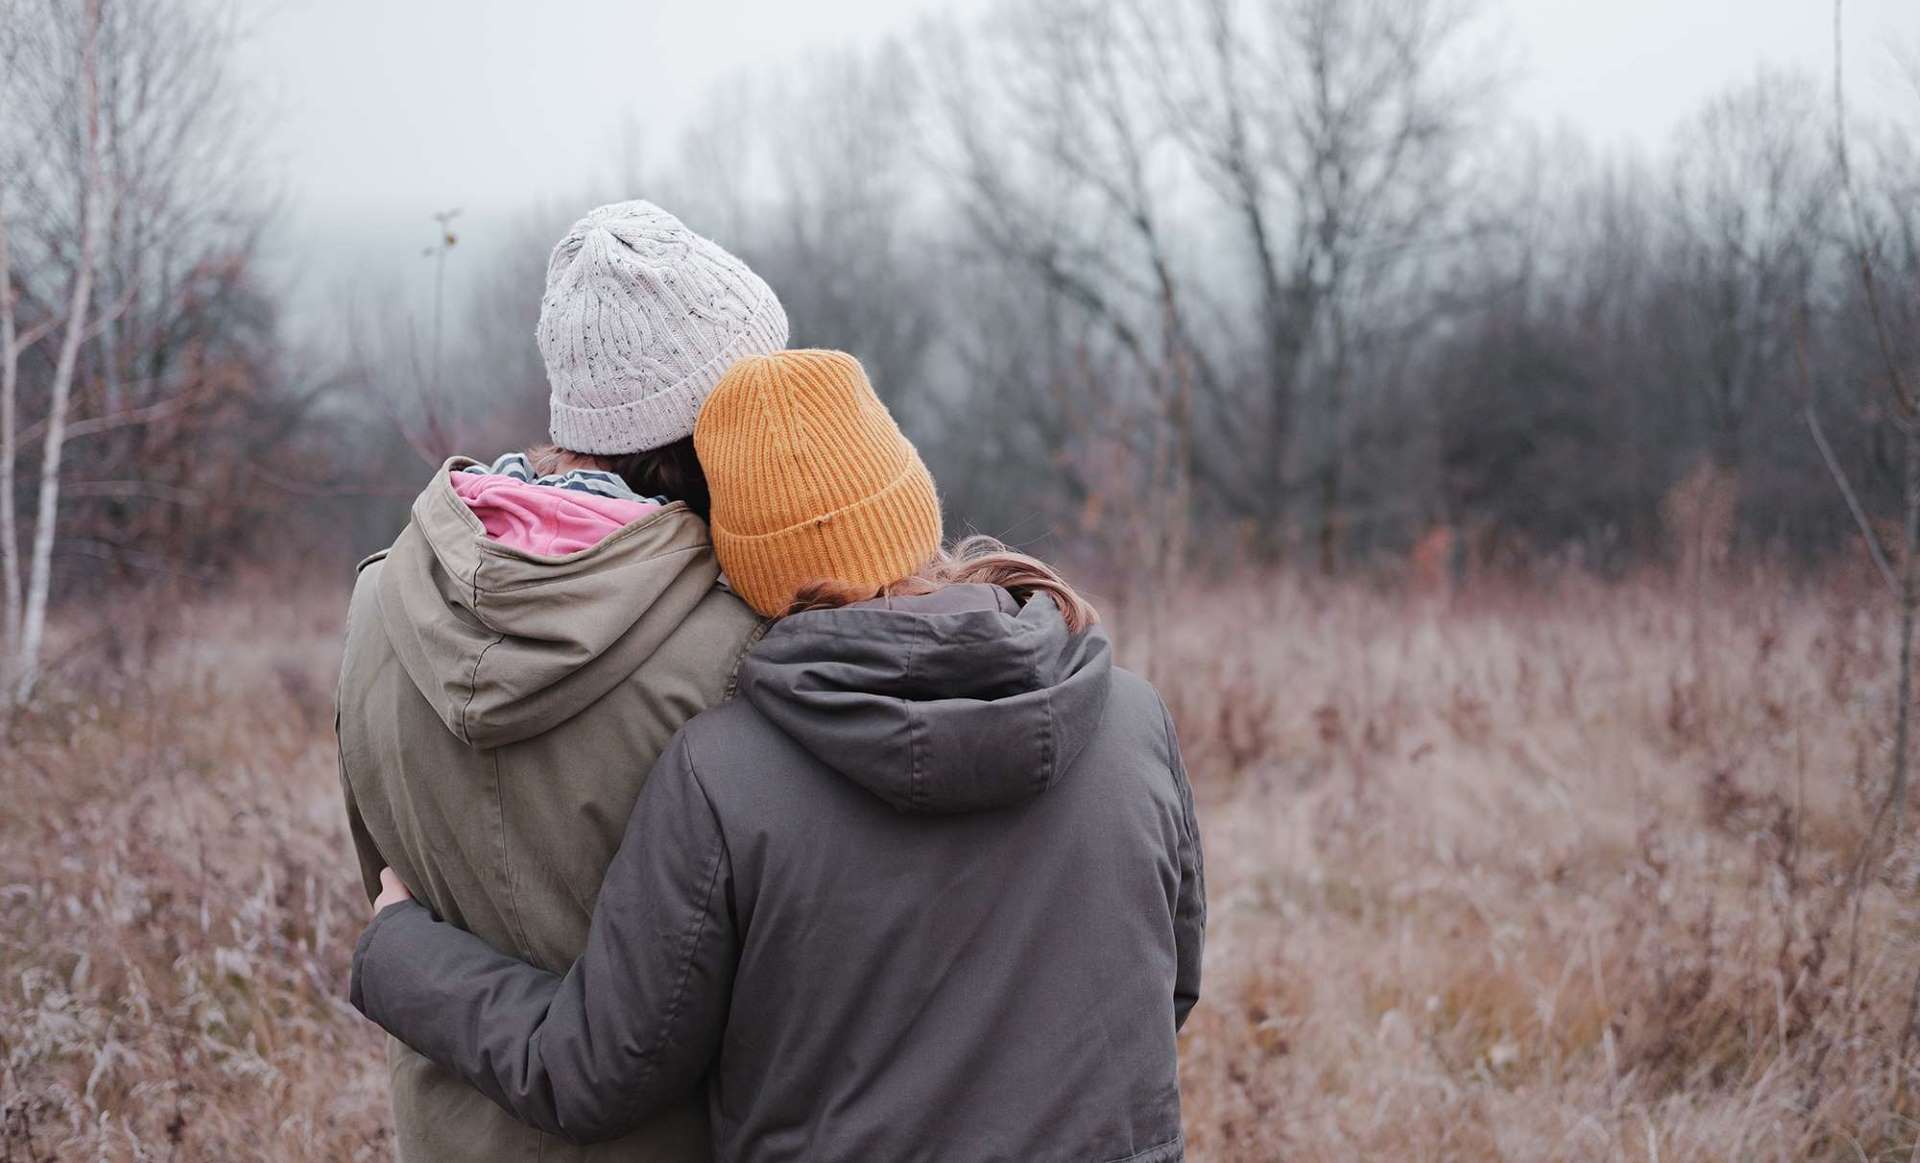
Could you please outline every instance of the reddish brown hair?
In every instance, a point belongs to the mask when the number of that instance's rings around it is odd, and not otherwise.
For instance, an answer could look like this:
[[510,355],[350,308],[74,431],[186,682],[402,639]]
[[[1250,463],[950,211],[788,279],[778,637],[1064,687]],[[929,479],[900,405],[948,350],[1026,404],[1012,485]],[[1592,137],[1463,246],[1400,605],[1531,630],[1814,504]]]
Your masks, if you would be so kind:
[[814,610],[831,609],[870,599],[928,594],[955,584],[985,583],[1006,589],[1023,603],[1036,593],[1048,597],[1060,610],[1070,631],[1077,633],[1097,623],[1100,615],[1053,567],[1033,557],[1016,552],[990,536],[972,536],[946,549],[917,574],[882,587],[864,586],[831,579],[818,580],[800,588],[786,615]]

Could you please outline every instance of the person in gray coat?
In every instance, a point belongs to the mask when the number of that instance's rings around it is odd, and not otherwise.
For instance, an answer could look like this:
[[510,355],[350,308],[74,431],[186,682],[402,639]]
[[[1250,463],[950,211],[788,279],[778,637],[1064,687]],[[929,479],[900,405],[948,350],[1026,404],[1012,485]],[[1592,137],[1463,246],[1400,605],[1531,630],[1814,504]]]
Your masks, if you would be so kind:
[[[716,1155],[723,1160],[1078,1160],[1149,1163],[1183,1159],[1176,1035],[1198,997],[1206,909],[1193,797],[1167,709],[1148,683],[1118,667],[1096,615],[1049,566],[980,541],[942,552],[938,510],[916,503],[926,471],[849,357],[807,366],[814,353],[784,353],[723,378],[694,432],[713,492],[714,541],[724,569],[751,579],[741,595],[765,613],[786,612],[742,663],[736,700],[695,717],[678,732],[647,781],[597,900],[584,954],[562,975],[536,968],[431,915],[393,879],[353,956],[351,1000],[368,1017],[532,1126],[580,1142],[615,1136],[704,1083]],[[737,457],[796,485],[771,490],[718,470]],[[827,495],[803,483],[862,478],[874,485]]]

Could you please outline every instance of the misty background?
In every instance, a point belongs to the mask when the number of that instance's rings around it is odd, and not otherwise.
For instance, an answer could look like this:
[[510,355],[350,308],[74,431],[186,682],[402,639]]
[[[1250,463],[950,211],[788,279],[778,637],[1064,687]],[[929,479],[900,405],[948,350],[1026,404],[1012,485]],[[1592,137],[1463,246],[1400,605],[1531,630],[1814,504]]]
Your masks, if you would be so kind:
[[1242,0],[652,5],[83,3],[8,0],[3,191],[18,335],[2,543],[20,573],[34,514],[56,515],[47,581],[208,574],[235,554],[333,546],[345,558],[386,544],[429,467],[454,452],[484,457],[541,439],[547,393],[532,336],[548,247],[593,204],[652,198],[747,259],[784,297],[796,344],[853,350],[935,467],[952,522],[1136,575],[1194,563],[1279,562],[1325,574],[1425,562],[1454,578],[1572,564],[1614,572],[1647,562],[1860,559],[1862,524],[1895,517],[1901,445],[1883,402],[1892,371],[1912,360],[1920,273],[1920,12],[1900,0],[1811,3],[1524,3],[1507,0]]
[[[803,5],[746,0],[694,5],[575,2],[552,6],[442,0],[395,5],[369,0],[271,0],[243,18],[237,59],[274,126],[263,160],[284,194],[284,219],[264,253],[294,294],[321,298],[344,277],[369,274],[426,288],[429,274],[412,258],[433,235],[432,213],[460,206],[470,255],[498,245],[502,229],[530,205],[552,203],[560,210],[587,188],[609,188],[674,159],[690,126],[723,88],[767,86],[847,49],[900,51],[930,19],[984,19],[990,0],[829,0]],[[1600,150],[1653,151],[1709,99],[1767,67],[1798,71],[1824,84],[1832,70],[1831,10],[1809,0],[1630,0],[1601,6],[1579,0],[1489,0],[1484,11],[1484,43],[1516,126],[1579,135]],[[1851,99],[1859,109],[1897,115],[1912,98],[1900,65],[1900,47],[1920,40],[1920,11],[1902,0],[1853,0],[1845,41],[1855,69]]]

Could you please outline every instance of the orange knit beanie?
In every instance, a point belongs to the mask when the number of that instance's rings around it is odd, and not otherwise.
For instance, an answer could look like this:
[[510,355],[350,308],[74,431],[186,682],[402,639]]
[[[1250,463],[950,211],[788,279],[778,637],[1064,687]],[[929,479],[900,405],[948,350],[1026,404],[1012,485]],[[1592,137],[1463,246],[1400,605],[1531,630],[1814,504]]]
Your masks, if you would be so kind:
[[831,580],[881,587],[912,575],[935,558],[943,538],[940,507],[930,473],[873,390],[858,360],[838,351],[794,350],[742,359],[731,367],[707,399],[695,424],[694,441],[711,493],[711,530],[719,562],[736,592],[763,616],[784,614],[799,588],[812,581]]

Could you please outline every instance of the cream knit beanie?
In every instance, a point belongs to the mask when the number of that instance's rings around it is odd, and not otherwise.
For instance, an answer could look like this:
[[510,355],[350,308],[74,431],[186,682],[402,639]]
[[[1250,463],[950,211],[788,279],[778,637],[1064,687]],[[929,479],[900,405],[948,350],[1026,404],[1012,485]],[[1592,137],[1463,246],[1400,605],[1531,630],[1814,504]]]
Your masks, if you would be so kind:
[[654,449],[691,436],[702,402],[738,358],[783,350],[788,338],[788,320],[775,294],[745,264],[653,203],[637,200],[601,206],[577,222],[551,253],[537,334],[551,389],[550,437],[564,449],[607,456]]

